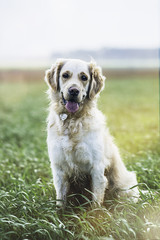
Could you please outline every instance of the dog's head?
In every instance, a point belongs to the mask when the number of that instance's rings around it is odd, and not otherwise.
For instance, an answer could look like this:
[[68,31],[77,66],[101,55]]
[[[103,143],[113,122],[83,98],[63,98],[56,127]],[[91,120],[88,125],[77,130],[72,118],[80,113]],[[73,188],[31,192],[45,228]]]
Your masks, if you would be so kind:
[[46,71],[45,80],[51,89],[54,95],[55,93],[57,97],[60,101],[60,102],[64,107],[64,109],[71,113],[75,113],[84,107],[85,102],[94,100],[98,94],[103,88],[104,84],[105,77],[102,75],[101,68],[96,65],[96,63],[92,62],[88,63],[84,61],[73,59],[58,59],[54,65],[50,69]]

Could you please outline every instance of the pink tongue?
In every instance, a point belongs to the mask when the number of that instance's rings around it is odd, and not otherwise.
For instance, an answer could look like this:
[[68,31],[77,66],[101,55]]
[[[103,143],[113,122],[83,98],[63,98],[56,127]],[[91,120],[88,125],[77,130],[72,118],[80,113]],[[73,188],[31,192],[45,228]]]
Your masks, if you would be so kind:
[[68,111],[68,112],[75,113],[79,108],[79,107],[78,103],[69,101],[68,100],[65,106]]

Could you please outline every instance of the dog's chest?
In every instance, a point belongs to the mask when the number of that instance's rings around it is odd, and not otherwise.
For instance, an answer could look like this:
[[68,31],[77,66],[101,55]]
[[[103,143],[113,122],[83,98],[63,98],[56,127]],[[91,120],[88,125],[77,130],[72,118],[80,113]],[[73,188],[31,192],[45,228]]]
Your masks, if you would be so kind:
[[50,138],[52,138],[52,141],[49,141],[51,145],[50,146],[50,150],[53,157],[54,158],[52,158],[55,163],[60,165],[65,171],[67,170],[71,172],[76,170],[79,171],[86,172],[90,172],[93,166],[95,161],[97,161],[97,159],[101,159],[103,154],[103,146],[101,138],[101,134],[97,131],[92,131],[88,133],[82,130],[82,131],[77,134],[70,135],[66,134],[62,136],[50,135]]
[[78,169],[84,172],[85,171],[89,171],[93,164],[93,153],[95,150],[92,145],[90,141],[88,141],[88,136],[84,136],[80,138],[79,137],[75,138],[70,138],[67,136],[63,136],[61,139],[61,146],[64,158],[63,159],[64,162],[72,169]]

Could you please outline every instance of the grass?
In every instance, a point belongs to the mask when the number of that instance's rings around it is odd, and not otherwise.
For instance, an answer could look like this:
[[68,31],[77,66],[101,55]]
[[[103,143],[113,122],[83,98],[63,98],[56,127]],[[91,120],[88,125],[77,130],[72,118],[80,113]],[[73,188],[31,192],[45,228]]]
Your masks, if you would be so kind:
[[45,120],[47,115],[46,108],[48,102],[45,94],[46,86],[42,83],[0,83],[0,90],[0,199],[0,239],[4,240],[39,239],[53,239],[109,239],[140,239],[144,240],[151,239],[159,239],[160,233],[160,217],[159,213],[160,203],[160,148],[158,148],[158,79],[142,79],[138,78],[132,79],[126,79],[108,81],[99,101],[99,107],[107,117],[107,122],[116,142],[120,149],[121,154],[128,169],[136,171],[141,195],[138,203],[126,202],[122,200],[107,200],[102,207],[96,208],[81,206],[70,208],[63,212],[57,211],[55,205],[55,192],[47,153],[46,140],[46,125]]

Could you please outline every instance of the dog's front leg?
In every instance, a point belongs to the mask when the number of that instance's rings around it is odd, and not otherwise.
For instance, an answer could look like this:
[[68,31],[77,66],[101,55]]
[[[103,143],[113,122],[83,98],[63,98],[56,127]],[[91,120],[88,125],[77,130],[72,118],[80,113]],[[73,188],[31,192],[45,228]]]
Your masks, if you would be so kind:
[[69,188],[69,183],[67,178],[66,173],[65,173],[62,171],[58,169],[54,169],[53,174],[54,185],[56,190],[56,197],[57,201],[56,202],[57,206],[62,207],[64,207],[66,204],[67,199],[67,195]]
[[104,199],[105,190],[108,186],[108,181],[106,177],[104,175],[104,170],[103,168],[99,168],[99,170],[97,167],[93,168],[91,175],[92,177],[92,188],[93,196],[93,200],[95,203],[102,204]]

